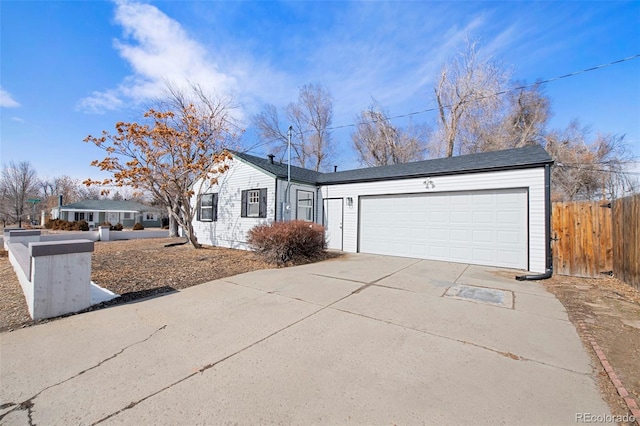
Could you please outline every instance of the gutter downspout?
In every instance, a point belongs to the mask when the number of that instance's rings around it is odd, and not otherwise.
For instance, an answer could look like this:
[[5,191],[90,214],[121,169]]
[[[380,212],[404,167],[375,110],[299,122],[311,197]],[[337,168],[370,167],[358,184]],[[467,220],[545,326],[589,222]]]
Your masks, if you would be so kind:
[[551,179],[551,175],[550,164],[546,164],[545,167],[545,243],[546,265],[546,269],[545,273],[537,275],[528,275],[516,276],[515,279],[519,281],[542,280],[550,278],[553,273],[553,261],[551,249],[551,226],[550,222],[551,214],[551,191],[550,187]]

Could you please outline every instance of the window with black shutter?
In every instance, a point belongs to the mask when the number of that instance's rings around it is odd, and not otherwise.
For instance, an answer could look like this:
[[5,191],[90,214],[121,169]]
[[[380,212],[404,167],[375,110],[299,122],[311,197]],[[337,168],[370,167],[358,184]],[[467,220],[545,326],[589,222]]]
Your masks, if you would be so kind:
[[266,187],[261,189],[245,190],[241,192],[241,217],[267,218],[267,191]]
[[207,193],[200,196],[198,209],[197,212],[198,216],[196,220],[204,222],[211,222],[217,220],[217,215],[218,193]]

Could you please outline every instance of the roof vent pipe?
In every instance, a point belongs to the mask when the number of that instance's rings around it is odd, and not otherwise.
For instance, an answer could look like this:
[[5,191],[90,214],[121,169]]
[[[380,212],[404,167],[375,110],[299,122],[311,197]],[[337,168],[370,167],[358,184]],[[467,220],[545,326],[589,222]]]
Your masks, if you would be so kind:
[[338,171],[337,170],[338,166],[336,165],[334,165],[334,173]]
[[274,159],[275,155],[271,154],[267,155],[268,159],[269,157],[270,163],[270,164],[274,164]]

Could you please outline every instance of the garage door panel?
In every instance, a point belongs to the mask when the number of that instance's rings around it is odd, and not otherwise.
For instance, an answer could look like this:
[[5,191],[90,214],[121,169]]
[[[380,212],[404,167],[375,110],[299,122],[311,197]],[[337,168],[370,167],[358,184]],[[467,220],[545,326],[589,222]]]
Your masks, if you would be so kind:
[[450,240],[453,242],[461,242],[463,243],[469,241],[471,230],[467,229],[452,229],[450,232]]
[[472,214],[472,224],[477,225],[491,224],[494,223],[495,217],[493,211],[474,211]]
[[464,260],[469,258],[471,253],[471,251],[469,247],[461,246],[456,246],[454,245],[450,247],[449,254],[452,260],[464,261]]
[[501,230],[497,232],[497,240],[498,244],[503,245],[513,244],[514,245],[518,245],[524,243],[521,240],[521,236],[518,232],[514,231],[503,231]]
[[470,263],[527,269],[527,194],[525,189],[470,191],[464,192],[362,197],[360,207],[360,251],[364,252]]
[[492,250],[486,249],[479,249],[475,248],[477,249],[473,249],[473,260],[476,262],[491,262],[494,257],[494,253]]
[[471,213],[470,211],[451,211],[450,214],[450,223],[455,224],[468,224]]
[[508,211],[501,211],[497,212],[497,219],[499,223],[510,224],[518,224],[520,221],[520,212],[516,210],[512,210]]
[[444,224],[448,222],[448,217],[447,212],[443,211],[432,211],[430,212],[429,213],[429,221],[433,224]]
[[477,243],[494,243],[493,233],[491,231],[487,230],[473,230],[472,232],[473,238],[472,242]]

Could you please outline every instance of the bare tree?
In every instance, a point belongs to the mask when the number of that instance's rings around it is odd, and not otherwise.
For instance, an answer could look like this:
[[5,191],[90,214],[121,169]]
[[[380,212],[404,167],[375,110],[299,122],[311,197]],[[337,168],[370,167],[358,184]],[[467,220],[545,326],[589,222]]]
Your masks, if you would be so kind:
[[352,142],[360,163],[369,166],[376,166],[404,163],[424,159],[426,152],[426,129],[422,127],[411,126],[406,129],[393,126],[379,103],[374,99],[371,105],[357,117],[357,129],[352,135]]
[[589,139],[590,133],[589,129],[574,121],[563,131],[556,131],[550,132],[545,136],[546,142],[546,149],[555,161],[555,165],[552,173],[552,196],[554,200],[592,200],[608,198],[614,198],[632,188],[637,184],[631,175],[626,174],[626,165],[635,159],[628,150],[623,135],[597,134],[593,140]]
[[502,126],[506,133],[505,137],[507,142],[505,148],[512,147],[520,147],[535,143],[544,144],[544,137],[548,121],[551,115],[549,98],[543,94],[540,84],[536,84],[532,86],[528,87],[523,84],[516,83],[515,85],[520,87],[510,90],[506,95],[507,105],[507,109]]
[[[235,107],[231,98],[227,96],[217,96],[206,92],[199,84],[190,82],[185,88],[165,79],[164,86],[164,93],[147,106],[147,110],[174,111],[178,117],[185,111],[192,110],[200,120],[200,132],[213,135],[220,134],[220,122],[216,121],[217,117],[224,115],[223,123],[226,129],[224,140],[220,144],[220,148],[229,149],[238,149],[240,145],[238,135],[243,131],[236,126],[231,113]],[[175,219],[181,215],[181,207],[175,198],[164,196],[167,194],[158,194],[151,192],[147,194],[152,200],[152,204],[165,208],[169,219],[169,231],[170,237],[178,236],[179,221]]]
[[0,183],[0,194],[3,198],[2,206],[6,209],[5,213],[11,221],[17,221],[19,226],[21,227],[28,199],[37,197],[38,191],[38,181],[36,172],[29,162],[21,162],[17,164],[12,161],[3,167]]
[[44,179],[40,181],[40,191],[44,199],[43,202],[43,208],[52,208],[56,207],[59,201],[59,196],[62,196],[64,204],[72,203],[83,199],[83,191],[84,187],[79,180],[66,175],[62,175],[54,178]]
[[500,92],[504,91],[508,78],[506,69],[490,57],[479,55],[476,41],[468,41],[466,50],[460,52],[448,63],[442,66],[434,91],[439,113],[438,120],[438,129],[433,142],[438,154],[443,154],[450,157],[457,153],[464,153],[475,152],[481,144],[478,140],[479,135],[491,133],[483,129],[494,126],[498,120],[497,116],[501,106]]
[[[162,110],[151,109],[145,114],[142,124],[118,122],[114,134],[105,131],[99,137],[89,136],[84,141],[93,143],[107,153],[102,161],[95,161],[91,164],[113,174],[113,178],[101,181],[85,180],[86,185],[111,185],[144,190],[167,207],[169,215],[184,229],[188,240],[194,248],[200,248],[193,226],[197,204],[191,202],[195,192],[194,185],[199,182],[215,183],[220,175],[229,169],[227,161],[230,157],[225,149],[237,139],[229,105],[223,100],[198,99],[199,103],[188,103],[188,96],[182,98],[177,97],[171,102],[182,102],[180,107],[167,107]],[[193,93],[198,98],[201,91]]]
[[333,100],[329,91],[323,86],[319,84],[309,84],[301,87],[296,101],[289,104],[285,110],[285,115],[289,124],[283,125],[280,120],[277,108],[273,105],[269,104],[264,107],[262,112],[251,118],[258,131],[261,139],[270,144],[275,153],[282,159],[288,146],[288,139],[287,128],[292,125],[293,131],[291,142],[292,158],[299,166],[319,171],[327,168],[330,160],[334,154],[334,144],[329,130],[333,116]]

